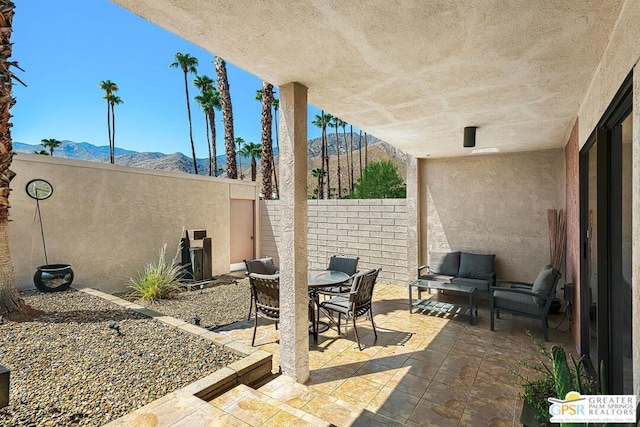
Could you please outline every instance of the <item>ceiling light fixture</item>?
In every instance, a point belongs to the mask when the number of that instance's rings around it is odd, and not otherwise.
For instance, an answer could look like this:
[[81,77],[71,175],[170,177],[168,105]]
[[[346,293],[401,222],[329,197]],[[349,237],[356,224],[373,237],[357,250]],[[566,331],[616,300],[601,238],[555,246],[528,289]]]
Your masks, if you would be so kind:
[[472,150],[472,154],[491,153],[495,153],[501,151],[497,148],[493,147],[489,148],[485,148],[477,149]]
[[463,147],[468,148],[475,147],[476,143],[476,131],[477,127],[465,127],[464,130],[464,136]]

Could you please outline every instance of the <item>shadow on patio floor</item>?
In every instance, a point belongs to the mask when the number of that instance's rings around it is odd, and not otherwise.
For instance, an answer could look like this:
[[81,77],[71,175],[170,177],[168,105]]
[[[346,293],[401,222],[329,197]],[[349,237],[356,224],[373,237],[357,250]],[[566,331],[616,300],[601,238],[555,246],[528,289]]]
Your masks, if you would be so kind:
[[[489,331],[489,314],[486,301],[480,301],[478,316],[470,326],[467,317],[422,313],[409,314],[406,287],[378,284],[374,296],[374,315],[378,336],[376,341],[369,320],[363,319],[358,322],[358,332],[365,349],[358,351],[352,326],[340,337],[334,327],[320,334],[318,343],[314,344],[311,336],[309,353],[310,377],[305,385],[284,386],[283,379],[258,389],[273,398],[336,425],[376,425],[513,426],[518,425],[522,403],[515,373],[523,370],[517,362],[526,360],[535,362],[539,354],[532,341],[525,333],[529,328],[536,337],[541,337],[540,325],[536,320],[503,314],[496,322],[496,332]],[[279,334],[272,322],[260,319],[255,347],[274,353],[274,368],[279,365]],[[561,314],[549,318],[551,344],[563,345],[569,353],[575,353],[567,322]],[[250,346],[253,330],[253,319],[216,330]]]

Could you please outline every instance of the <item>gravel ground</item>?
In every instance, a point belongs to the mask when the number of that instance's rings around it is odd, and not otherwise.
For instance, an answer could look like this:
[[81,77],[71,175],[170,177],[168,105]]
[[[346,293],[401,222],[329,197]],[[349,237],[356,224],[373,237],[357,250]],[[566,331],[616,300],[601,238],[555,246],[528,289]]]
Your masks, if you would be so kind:
[[[237,356],[213,345],[207,341],[130,311],[98,298],[73,290],[57,293],[24,292],[23,296],[29,305],[44,311],[43,315],[30,322],[17,323],[5,321],[0,326],[0,364],[11,370],[10,406],[0,410],[0,426],[98,426],[124,415],[162,396],[209,374],[239,359]],[[241,301],[239,286],[233,285],[235,292],[226,292],[228,300],[215,306],[205,303],[201,307],[212,306],[209,311],[198,314],[209,322],[230,322],[232,318],[245,316],[248,309],[248,291],[244,308],[233,307],[234,301]],[[202,297],[216,292],[214,288],[201,294],[197,291],[186,294],[196,299],[182,297],[168,305],[165,311],[169,315],[169,307],[190,316],[195,307],[206,300]],[[120,336],[108,326],[110,320],[118,320],[124,335]],[[188,308],[179,309],[179,301],[183,302]],[[155,309],[162,308],[157,303]]]
[[229,276],[220,276],[213,287],[208,287],[202,290],[196,289],[179,293],[170,299],[163,300],[150,304],[141,300],[136,300],[123,295],[119,296],[169,316],[184,320],[189,323],[193,323],[193,318],[197,315],[200,319],[201,326],[212,330],[247,318],[250,301],[250,287],[248,278],[241,279]]

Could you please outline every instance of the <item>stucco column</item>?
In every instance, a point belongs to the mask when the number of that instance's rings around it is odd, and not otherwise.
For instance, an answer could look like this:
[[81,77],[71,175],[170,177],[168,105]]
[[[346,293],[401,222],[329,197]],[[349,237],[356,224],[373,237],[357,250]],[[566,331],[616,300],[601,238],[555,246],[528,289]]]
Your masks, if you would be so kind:
[[419,261],[420,248],[419,245],[420,240],[419,237],[421,210],[419,194],[419,175],[418,160],[411,155],[407,155],[406,176],[406,201],[407,223],[407,257],[408,279],[411,280],[416,277],[416,271]]
[[640,246],[640,197],[636,197],[640,192],[640,65],[636,64],[633,71],[633,101],[632,134],[632,250],[632,290],[632,319],[633,326],[632,337],[633,347],[632,351],[633,361],[633,388],[635,396],[640,396],[640,285]]
[[280,116],[281,134],[279,160],[280,180],[279,184],[281,216],[280,279],[280,362],[283,373],[304,384],[309,376],[308,292],[307,287],[307,97],[307,88],[297,83],[290,83],[280,87]]

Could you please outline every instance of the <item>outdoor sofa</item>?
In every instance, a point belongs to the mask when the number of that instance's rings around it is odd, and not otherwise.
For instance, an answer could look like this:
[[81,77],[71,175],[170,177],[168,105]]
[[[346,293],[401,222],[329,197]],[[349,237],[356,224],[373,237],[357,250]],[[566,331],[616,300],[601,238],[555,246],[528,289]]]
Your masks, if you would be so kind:
[[418,267],[418,279],[437,281],[465,285],[471,285],[476,287],[479,292],[489,293],[490,286],[496,286],[496,278],[494,268],[495,254],[478,254],[456,251],[454,252],[429,252],[429,264]]

